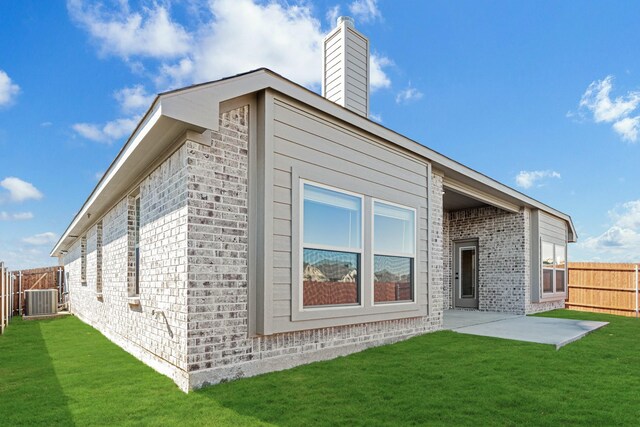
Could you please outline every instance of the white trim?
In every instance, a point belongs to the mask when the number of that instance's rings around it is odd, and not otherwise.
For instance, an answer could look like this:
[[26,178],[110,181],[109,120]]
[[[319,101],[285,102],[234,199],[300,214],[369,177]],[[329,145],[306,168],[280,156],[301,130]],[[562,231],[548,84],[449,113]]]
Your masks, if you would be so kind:
[[60,238],[51,252],[49,256],[54,256],[62,250],[64,240],[68,237],[71,230],[76,227],[80,220],[84,218],[91,207],[104,191],[107,186],[114,178],[117,173],[124,165],[130,156],[155,125],[162,116],[160,107],[153,108],[156,104],[154,103],[148,114],[140,124],[131,137],[128,144],[124,146],[123,150],[109,168],[85,203]]
[[[298,307],[298,312],[320,311],[330,309],[351,309],[364,307],[362,270],[363,266],[364,239],[365,229],[364,224],[365,202],[364,203],[365,196],[357,193],[313,181],[307,179],[299,178],[299,204],[298,211],[300,215],[299,228],[298,232],[300,253],[297,261],[299,266]],[[331,191],[359,198],[360,200],[360,245],[359,249],[327,245],[309,244],[305,244],[304,239],[304,208],[305,196],[304,187],[306,184]],[[358,303],[354,304],[311,306],[305,307],[304,302],[304,249],[314,249],[347,253],[357,254],[359,263],[357,279],[356,283],[357,287]]]
[[[539,302],[546,302],[546,301],[562,299],[566,298],[567,292],[568,271],[567,252],[567,244],[561,244],[555,243],[549,240],[545,240],[541,235],[540,239],[539,256],[539,274],[540,279],[538,284],[540,291],[540,295]],[[553,259],[551,267],[544,267],[542,253],[543,243],[551,244],[553,248]],[[553,292],[544,292],[544,270],[552,270],[552,284]],[[561,246],[564,248],[564,269],[560,269],[556,268],[556,247]],[[564,270],[564,287],[563,291],[558,291],[556,281],[556,271],[561,271]]]
[[[417,255],[418,251],[418,209],[377,198],[371,197],[371,228],[370,232],[371,240],[371,249],[370,253],[371,269],[371,296],[370,303],[372,306],[393,304],[395,305],[406,304],[417,304],[417,269],[418,259]],[[400,254],[389,252],[376,252],[375,247],[375,206],[376,202],[404,209],[413,211],[413,254],[401,253]],[[375,255],[412,259],[412,296],[411,300],[375,302]]]

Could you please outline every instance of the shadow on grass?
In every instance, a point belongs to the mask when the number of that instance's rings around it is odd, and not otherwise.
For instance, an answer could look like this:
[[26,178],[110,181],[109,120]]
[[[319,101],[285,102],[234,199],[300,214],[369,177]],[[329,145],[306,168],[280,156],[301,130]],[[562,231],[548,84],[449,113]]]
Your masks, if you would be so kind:
[[637,393],[640,378],[639,323],[635,320],[562,311],[554,314],[560,317],[610,320],[610,325],[558,351],[552,346],[457,334],[449,331],[432,333],[392,345],[380,347],[337,359],[214,386],[187,395],[178,390],[171,380],[157,373],[106,339],[96,330],[72,317],[35,323],[16,321],[0,341],[0,425],[258,425],[268,423],[279,425],[404,425],[428,424],[449,425],[636,425],[640,415]]
[[16,316],[0,339],[0,424],[9,426],[30,425],[73,425],[73,419],[68,407],[68,400],[64,394],[55,372],[52,359],[48,353],[39,323],[35,321],[24,321]]

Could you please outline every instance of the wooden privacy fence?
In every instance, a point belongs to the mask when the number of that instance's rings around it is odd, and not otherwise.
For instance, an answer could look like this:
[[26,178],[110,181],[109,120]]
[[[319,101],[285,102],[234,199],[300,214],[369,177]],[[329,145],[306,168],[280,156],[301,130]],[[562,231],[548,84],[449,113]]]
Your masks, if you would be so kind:
[[58,289],[59,300],[58,304],[64,303],[66,291],[64,269],[59,266],[39,268],[24,270],[9,271],[4,264],[0,261],[0,334],[4,333],[5,329],[14,315],[22,315],[25,311],[25,292],[30,290],[51,289]]
[[15,284],[15,291],[13,295],[14,303],[16,314],[23,315],[25,307],[25,292],[30,290],[51,289],[58,289],[59,303],[61,303],[64,296],[64,285],[65,279],[63,267],[55,266],[50,267],[46,267],[15,271],[12,272]]
[[565,304],[566,308],[576,310],[597,312],[628,316],[638,316],[639,292],[639,264],[607,263],[575,263],[568,263],[568,294]]

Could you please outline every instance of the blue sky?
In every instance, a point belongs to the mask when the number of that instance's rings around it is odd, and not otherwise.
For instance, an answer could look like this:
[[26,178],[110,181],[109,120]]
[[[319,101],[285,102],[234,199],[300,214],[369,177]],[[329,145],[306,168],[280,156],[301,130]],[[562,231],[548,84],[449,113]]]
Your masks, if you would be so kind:
[[639,2],[529,1],[415,1],[401,2],[362,0],[304,2],[254,2],[247,0],[106,2],[5,0],[0,2],[0,259],[15,269],[56,263],[47,254],[104,172],[156,92],[266,66],[316,91],[320,85],[320,40],[341,13],[356,18],[356,27],[370,38],[373,53],[371,118],[432,148],[573,216],[581,242],[570,247],[571,260],[640,261],[640,68]]

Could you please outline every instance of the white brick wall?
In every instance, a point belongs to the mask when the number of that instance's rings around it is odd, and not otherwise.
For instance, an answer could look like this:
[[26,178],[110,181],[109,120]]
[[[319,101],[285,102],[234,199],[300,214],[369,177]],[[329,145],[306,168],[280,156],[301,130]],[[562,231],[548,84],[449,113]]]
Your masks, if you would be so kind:
[[71,311],[83,320],[95,327],[116,343],[156,369],[174,379],[185,391],[188,387],[186,345],[187,310],[186,306],[187,290],[187,242],[186,147],[183,146],[165,161],[140,184],[141,206],[141,257],[140,306],[130,306],[127,280],[129,239],[128,226],[128,201],[125,197],[102,218],[103,230],[103,254],[102,259],[103,297],[100,301],[96,296],[97,244],[95,224],[87,233],[87,287],[80,284],[80,238],[74,243],[64,260],[70,279],[69,285]]

